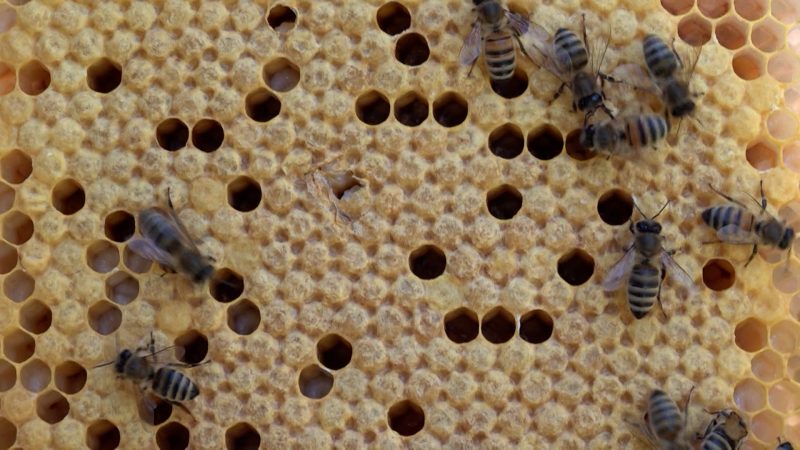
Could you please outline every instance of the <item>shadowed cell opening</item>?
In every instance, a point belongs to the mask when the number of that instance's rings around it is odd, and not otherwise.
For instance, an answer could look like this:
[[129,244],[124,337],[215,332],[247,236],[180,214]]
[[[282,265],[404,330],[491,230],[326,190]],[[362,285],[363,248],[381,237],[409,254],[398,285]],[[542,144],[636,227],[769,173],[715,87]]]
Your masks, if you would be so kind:
[[18,83],[21,90],[26,94],[33,96],[39,95],[47,89],[51,82],[51,76],[49,71],[41,62],[33,60],[25,64],[19,69],[18,76]]
[[520,337],[527,342],[537,344],[545,342],[552,336],[554,324],[552,317],[548,313],[543,310],[534,310],[523,315],[520,320]]
[[18,262],[19,258],[16,248],[3,241],[0,241],[0,274],[6,274],[12,271],[16,266]]
[[98,333],[102,335],[108,335],[118,329],[121,324],[122,314],[117,306],[105,300],[103,300],[96,303],[89,309],[88,314],[90,327]]
[[228,184],[227,191],[229,205],[238,211],[243,212],[247,212],[252,211],[257,208],[261,201],[262,195],[262,191],[259,183],[249,177],[244,176],[240,176]]
[[425,423],[425,417],[423,409],[415,403],[409,400],[403,400],[392,405],[388,412],[388,419],[390,428],[402,436],[411,436],[421,431]]
[[454,127],[461,124],[466,120],[468,113],[468,104],[466,100],[458,94],[454,92],[447,92],[436,99],[433,103],[433,115],[435,120],[441,125],[445,127]]
[[0,392],[4,392],[10,390],[16,383],[17,377],[16,370],[15,366],[7,361],[0,359]]
[[485,314],[481,323],[481,331],[485,339],[490,342],[496,344],[501,344],[509,341],[514,335],[516,331],[516,322],[514,316],[503,307],[496,307]]
[[86,256],[88,265],[96,272],[101,273],[107,273],[114,269],[118,265],[120,258],[118,248],[113,244],[105,240],[101,240],[93,243],[88,247]]
[[396,59],[403,64],[409,66],[418,66],[427,61],[430,55],[430,49],[424,36],[418,33],[407,33],[400,37],[396,43],[395,54]]
[[561,278],[571,285],[576,286],[582,285],[590,279],[593,273],[595,266],[592,256],[580,249],[574,249],[560,257],[557,263],[557,271]]
[[280,100],[268,90],[263,88],[258,88],[247,95],[245,101],[245,108],[247,116],[255,121],[260,122],[267,122],[278,116],[280,113],[282,105]]
[[728,0],[697,0],[697,5],[700,12],[706,17],[714,19],[719,18],[726,14],[730,10],[731,2]]
[[119,305],[126,305],[132,301],[138,296],[139,290],[139,283],[137,279],[126,272],[121,270],[116,272],[107,278],[105,282],[105,289],[106,297],[113,302]]
[[182,450],[187,448],[189,444],[190,436],[189,430],[182,424],[175,422],[170,422],[159,429],[156,434],[156,442],[160,450]]
[[597,156],[597,153],[585,148],[580,142],[580,136],[582,129],[574,129],[567,134],[565,142],[566,154],[577,161],[587,161]]
[[239,423],[227,429],[225,434],[226,440],[226,448],[229,450],[257,450],[261,443],[261,437],[254,427],[246,423]]
[[694,4],[694,0],[661,0],[661,4],[664,9],[673,15],[682,15],[686,13],[691,9]]
[[520,96],[527,90],[529,81],[526,72],[518,66],[511,77],[505,80],[491,80],[490,84],[493,91],[502,97],[509,99],[515,98]]
[[150,394],[147,401],[137,401],[137,409],[140,419],[146,423],[155,426],[165,423],[171,417],[173,410],[172,404],[163,399]]
[[91,90],[101,93],[108,93],[114,90],[120,85],[122,77],[122,71],[120,65],[106,58],[102,58],[87,68],[87,82]]
[[561,133],[554,127],[550,125],[544,125],[529,133],[527,139],[528,150],[536,158],[542,160],[549,160],[558,156],[563,149],[564,143]]
[[429,105],[426,99],[414,91],[411,91],[399,97],[395,102],[394,107],[394,114],[396,119],[402,124],[410,127],[414,127],[423,123],[427,118],[429,114]]
[[748,162],[755,170],[763,171],[771,169],[775,167],[778,153],[770,144],[759,141],[748,146],[745,155]]
[[2,231],[4,239],[13,244],[18,245],[24,244],[26,242],[32,237],[34,230],[34,224],[30,217],[18,211],[12,211],[3,218],[3,226]]
[[3,213],[7,211],[13,206],[15,198],[15,190],[6,184],[1,182],[0,183],[0,213]]
[[79,364],[73,361],[67,361],[58,365],[55,370],[55,383],[57,388],[65,394],[75,394],[82,390],[85,385],[87,378],[87,370]]
[[126,245],[123,254],[123,261],[126,267],[135,273],[144,273],[148,271],[152,265],[152,261],[143,257],[137,253],[133,251]]
[[5,181],[12,184],[19,184],[25,181],[32,173],[32,158],[20,150],[16,149],[9,152],[0,159],[0,173]]
[[201,151],[209,153],[218,150],[221,146],[224,140],[224,131],[222,126],[218,121],[211,119],[200,119],[195,125],[192,130],[192,144]]
[[444,327],[446,335],[451,341],[459,344],[469,342],[475,339],[479,333],[479,322],[477,314],[473,311],[467,308],[462,307],[447,313],[444,318]]
[[63,420],[69,412],[70,406],[65,397],[56,391],[51,390],[39,396],[36,402],[36,408],[38,417],[49,424],[54,424]]
[[294,9],[280,4],[275,4],[270,10],[267,17],[267,21],[270,27],[274,29],[277,33],[286,32],[294,28],[297,20],[297,15]]
[[768,334],[765,324],[754,318],[749,318],[737,324],[734,332],[736,345],[743,350],[749,352],[757,352],[766,346]]
[[724,47],[730,50],[735,50],[740,48],[746,44],[748,36],[748,24],[744,23],[733,14],[716,23],[715,28],[715,34],[719,43]]
[[733,266],[729,261],[722,259],[712,259],[705,264],[703,268],[702,277],[704,284],[710,289],[717,291],[721,291],[732,287],[735,281],[735,270]]
[[598,201],[597,208],[598,213],[602,220],[607,224],[616,226],[627,223],[631,217],[633,210],[633,199],[629,192],[619,189],[612,189],[602,194]]
[[7,298],[15,302],[21,302],[31,296],[35,288],[35,281],[31,276],[21,270],[17,270],[6,276],[3,282],[3,291]]
[[72,179],[61,180],[53,189],[52,194],[52,202],[55,208],[64,215],[72,215],[82,209],[85,203],[85,192],[81,185],[76,181]]
[[13,423],[12,423],[4,417],[0,417],[0,448],[11,448],[16,440],[17,434],[17,430]]
[[48,306],[38,300],[34,299],[24,303],[19,313],[19,321],[23,328],[34,334],[39,334],[43,333],[49,329],[52,323],[52,312]]
[[228,303],[240,297],[244,290],[244,281],[241,275],[227,268],[223,268],[214,273],[209,283],[209,290],[212,297],[216,300],[223,303]]
[[164,119],[157,127],[156,132],[156,138],[160,147],[169,151],[176,151],[186,146],[189,138],[189,129],[187,125],[179,119],[175,118]]
[[763,75],[764,65],[762,56],[754,50],[750,49],[745,49],[734,55],[732,62],[732,66],[735,74],[742,79],[748,81],[756,79]]
[[299,67],[286,58],[280,57],[266,64],[263,70],[263,77],[268,86],[273,90],[279,92],[287,92],[296,87],[300,79]]
[[692,46],[697,47],[702,46],[710,40],[712,33],[712,25],[708,20],[701,16],[696,14],[692,14],[682,18],[678,25],[678,35],[683,41]]
[[320,339],[317,344],[317,356],[320,363],[327,368],[331,370],[338,370],[344,368],[350,363],[352,356],[352,345],[346,339],[339,335],[335,334],[329,334]]
[[30,335],[18,329],[17,329],[4,336],[3,344],[3,351],[6,358],[16,363],[22,363],[31,357],[35,350],[35,341]]
[[206,358],[208,351],[208,339],[202,334],[194,330],[191,330],[178,337],[174,342],[176,346],[183,350],[176,352],[179,361],[189,364],[196,364],[200,363]]
[[227,323],[229,328],[239,335],[248,335],[253,333],[260,325],[261,317],[259,309],[254,303],[246,299],[242,299],[229,307],[227,311]]
[[488,140],[488,145],[491,152],[497,156],[506,159],[512,159],[518,156],[522,153],[525,143],[522,131],[519,126],[509,123],[507,123],[495,129],[490,133]]
[[487,207],[491,215],[496,218],[502,220],[507,220],[512,218],[518,213],[522,206],[523,198],[520,192],[512,186],[508,185],[502,185],[487,192]]
[[25,364],[20,371],[20,379],[23,386],[29,391],[35,393],[41,392],[43,390],[50,384],[51,378],[51,372],[49,366],[39,359],[33,359]]
[[446,258],[444,252],[437,247],[432,245],[425,245],[411,252],[409,259],[409,266],[413,274],[422,279],[429,280],[436,278],[443,274],[446,267]]
[[383,122],[389,117],[390,109],[390,105],[388,99],[382,94],[376,91],[368,91],[357,98],[355,106],[357,118],[368,125],[377,125]]
[[298,381],[299,389],[304,396],[314,399],[319,399],[328,395],[332,388],[334,379],[332,375],[318,366],[316,363],[305,367],[300,373]]
[[[4,62],[0,62],[0,96],[5,95],[13,91],[16,85],[17,78],[15,69],[10,65]],[[0,10],[2,9],[2,5],[0,5]]]
[[86,444],[89,449],[94,450],[112,450],[118,448],[120,444],[120,433],[118,428],[112,423],[106,420],[94,421],[87,429],[86,434]]
[[135,231],[135,220],[132,214],[122,210],[121,210],[110,213],[106,216],[104,224],[104,231],[107,238],[115,242],[124,242],[131,238]]
[[393,1],[385,4],[380,7],[377,12],[376,17],[379,27],[382,31],[390,35],[396,35],[402,33],[410,27],[411,23],[411,17],[407,7],[397,2]]
[[765,15],[769,8],[769,2],[762,0],[734,0],[733,2],[736,13],[743,18],[750,21],[756,21]]

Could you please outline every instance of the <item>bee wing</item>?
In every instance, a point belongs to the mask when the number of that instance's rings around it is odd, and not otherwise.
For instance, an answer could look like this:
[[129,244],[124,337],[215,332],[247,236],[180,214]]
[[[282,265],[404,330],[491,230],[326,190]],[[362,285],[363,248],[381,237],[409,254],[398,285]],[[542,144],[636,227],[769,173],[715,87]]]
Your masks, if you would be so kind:
[[506,16],[508,20],[510,25],[516,34],[521,36],[526,34],[530,28],[531,24],[529,20],[523,16],[517,13],[510,11],[506,10]]
[[620,288],[630,272],[635,260],[636,253],[632,247],[627,250],[625,255],[617,262],[608,274],[603,283],[604,290],[608,292],[616,290]]
[[174,268],[173,259],[171,255],[161,249],[151,240],[144,238],[133,238],[128,244],[129,248],[136,253],[145,258],[170,268]]
[[459,59],[461,65],[470,65],[474,63],[480,55],[481,49],[481,27],[480,22],[476,21],[473,25],[472,29],[466,38],[460,52]]
[[637,89],[648,91],[660,96],[660,91],[650,75],[643,67],[635,63],[628,63],[617,66],[609,75],[614,78]]
[[550,34],[540,25],[534,22],[531,22],[527,33],[522,36],[521,40],[525,46],[526,50],[535,64],[546,69],[559,79],[563,83],[570,84],[571,74],[563,68],[555,54],[553,43]]
[[178,231],[179,236],[184,245],[194,250],[197,254],[202,254],[186,228],[182,222],[174,209],[170,198],[169,203],[169,207],[167,211],[171,220],[176,227]]
[[137,397],[137,407],[140,417],[147,423],[153,425],[156,423],[156,416],[157,403],[153,396],[152,392],[148,390],[140,388]]
[[758,240],[757,236],[750,231],[744,229],[737,225],[732,224],[719,228],[716,234],[719,240],[731,244],[756,244]]
[[671,256],[667,251],[663,251],[661,255],[661,264],[677,282],[685,287],[690,288],[694,287],[694,280]]

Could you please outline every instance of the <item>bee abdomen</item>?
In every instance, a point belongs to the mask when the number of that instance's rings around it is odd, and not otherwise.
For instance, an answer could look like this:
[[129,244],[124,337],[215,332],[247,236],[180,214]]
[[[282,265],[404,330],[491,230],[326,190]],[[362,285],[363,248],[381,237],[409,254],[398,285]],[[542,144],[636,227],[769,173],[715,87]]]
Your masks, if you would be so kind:
[[744,211],[740,208],[736,206],[722,205],[724,206],[715,206],[705,209],[701,215],[704,222],[711,227],[717,230],[729,225],[735,225],[741,228]]
[[734,448],[729,439],[721,429],[716,429],[703,438],[701,445],[701,450],[732,450]]
[[512,77],[516,66],[515,61],[515,48],[512,36],[508,33],[493,33],[486,37],[484,44],[484,51],[487,67],[490,73],[491,78],[495,80],[504,80]]
[[155,243],[158,247],[167,252],[172,252],[176,251],[182,247],[180,240],[178,238],[178,232],[171,223],[158,212],[150,210],[145,210],[140,215],[140,225],[142,235]]
[[162,367],[157,370],[152,382],[152,389],[159,395],[171,401],[180,402],[190,400],[199,395],[199,390],[195,383],[187,376],[177,370],[167,367]]
[[630,117],[625,120],[625,126],[628,142],[633,148],[641,148],[652,144],[665,137],[669,129],[668,122],[663,117],[652,115],[639,115],[641,116]]
[[666,45],[662,39],[652,34],[645,37],[643,44],[643,48],[646,65],[650,71],[655,77],[662,78],[671,76],[678,67],[677,59],[671,49]]
[[653,432],[658,438],[674,442],[683,427],[683,419],[677,405],[662,390],[655,390],[651,395],[649,401],[649,421]]
[[554,41],[555,53],[559,63],[563,67],[576,71],[581,69],[588,63],[588,55],[583,42],[579,39],[575,33],[565,28],[561,28],[556,31]]
[[660,270],[648,264],[637,264],[632,268],[628,283],[628,301],[631,312],[637,319],[643,318],[653,307],[657,295],[660,282]]

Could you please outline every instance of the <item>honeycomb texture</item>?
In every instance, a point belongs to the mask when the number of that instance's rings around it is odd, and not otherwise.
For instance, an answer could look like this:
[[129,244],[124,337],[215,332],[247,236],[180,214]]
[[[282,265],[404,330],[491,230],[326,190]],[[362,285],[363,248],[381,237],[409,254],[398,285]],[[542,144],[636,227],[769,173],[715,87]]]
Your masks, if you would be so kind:
[[[521,57],[512,87],[499,91],[481,66],[468,78],[457,57],[474,16],[466,0],[101,1],[11,0],[0,4],[0,337],[0,448],[392,448],[645,448],[645,444],[626,420],[639,420],[648,390],[660,386],[681,403],[692,385],[696,386],[688,423],[692,432],[703,430],[709,410],[737,406],[751,424],[746,449],[773,448],[779,437],[800,445],[800,243],[787,266],[780,254],[765,251],[744,271],[748,248],[702,245],[713,237],[698,219],[701,208],[718,202],[708,182],[734,195],[754,194],[761,178],[773,211],[800,227],[800,6],[790,0],[595,0],[585,3],[590,40],[611,32],[604,68],[641,60],[641,39],[647,31],[676,36],[678,52],[700,54],[691,88],[701,95],[695,115],[672,142],[632,159],[594,157],[576,146],[581,117],[571,112],[569,94],[552,102],[559,81]],[[631,317],[622,293],[604,294],[601,282],[630,239],[626,224],[632,213],[632,198],[651,215],[668,199],[673,202],[660,218],[669,247],[697,282],[693,291],[665,282],[663,315],[656,310],[639,322]],[[178,345],[175,357],[186,362],[212,361],[187,372],[200,386],[202,395],[188,404],[195,418],[162,402],[150,418],[137,404],[138,391],[107,368],[91,368],[114,357],[118,346],[137,347],[152,330],[160,346]],[[179,215],[219,268],[207,286],[195,286],[181,276],[166,275],[127,248],[142,208],[165,204],[168,187]],[[511,1],[509,7],[542,24],[566,25],[580,3]],[[607,91],[612,104],[653,109],[660,104],[623,87]]]

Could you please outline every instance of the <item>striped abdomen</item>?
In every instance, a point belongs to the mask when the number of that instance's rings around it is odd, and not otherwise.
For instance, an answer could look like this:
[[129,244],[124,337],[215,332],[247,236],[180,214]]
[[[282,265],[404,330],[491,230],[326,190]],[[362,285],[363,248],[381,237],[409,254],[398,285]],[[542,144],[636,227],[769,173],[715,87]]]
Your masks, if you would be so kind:
[[705,436],[701,444],[701,450],[733,450],[736,446],[737,443],[731,440],[726,434],[722,427],[718,427]]
[[578,38],[576,34],[566,28],[561,28],[556,31],[554,38],[554,48],[556,58],[559,65],[564,71],[578,71],[585,67],[588,61],[588,55],[584,43]]
[[516,66],[516,53],[513,35],[504,28],[500,30],[487,33],[483,41],[485,61],[492,80],[506,80],[512,77]]
[[668,122],[663,117],[654,115],[638,115],[640,116],[629,117],[625,119],[625,130],[628,143],[635,148],[640,148],[651,145],[664,138],[669,130]]
[[199,390],[195,383],[187,376],[175,369],[168,367],[161,367],[155,373],[151,385],[152,390],[158,395],[170,401],[179,402],[190,400],[199,395]]
[[177,252],[183,248],[183,243],[181,242],[179,232],[172,222],[161,213],[154,209],[148,209],[140,212],[140,231],[144,237],[154,242],[159,248],[168,253],[173,254]]
[[655,35],[651,34],[646,36],[643,42],[643,51],[646,64],[651,74],[657,78],[663,78],[672,76],[678,66],[677,58],[671,48],[667,46],[663,40]]
[[676,404],[666,393],[660,390],[654,390],[651,394],[648,404],[649,427],[653,434],[658,438],[670,442],[674,442],[678,437],[684,426],[684,420],[681,413]]
[[707,208],[701,214],[703,221],[709,226],[717,230],[730,225],[734,225],[739,228],[748,231],[752,228],[753,218],[752,214],[739,206],[731,205],[721,205]]
[[652,308],[655,303],[661,278],[661,270],[651,265],[649,261],[645,260],[634,265],[632,269],[628,280],[627,295],[629,308],[636,319],[643,318]]

